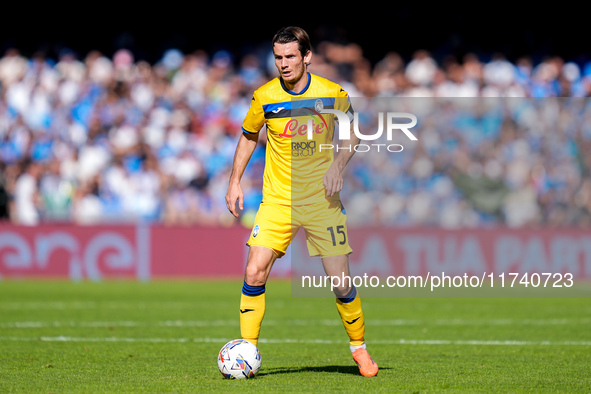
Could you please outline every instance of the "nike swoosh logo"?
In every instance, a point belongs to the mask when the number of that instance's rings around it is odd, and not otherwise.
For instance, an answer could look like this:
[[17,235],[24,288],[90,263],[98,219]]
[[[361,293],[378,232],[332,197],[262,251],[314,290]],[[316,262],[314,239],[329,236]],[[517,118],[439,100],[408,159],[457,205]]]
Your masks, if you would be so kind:
[[240,309],[240,313],[245,313],[247,312],[254,311],[254,309]]
[[346,321],[347,324],[352,324],[356,322],[356,321],[360,319],[360,317],[357,317],[357,318],[351,321]]

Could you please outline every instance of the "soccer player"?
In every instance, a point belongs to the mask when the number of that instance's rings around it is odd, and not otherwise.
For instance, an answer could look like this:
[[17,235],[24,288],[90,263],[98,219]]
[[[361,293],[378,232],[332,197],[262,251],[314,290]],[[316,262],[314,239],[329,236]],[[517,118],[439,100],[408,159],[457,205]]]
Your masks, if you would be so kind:
[[[265,285],[274,262],[283,255],[300,227],[304,227],[310,256],[320,256],[327,276],[350,276],[348,255],[352,252],[347,238],[346,215],[339,197],[343,184],[342,173],[359,140],[352,132],[351,140],[344,140],[337,156],[332,149],[321,149],[321,144],[332,144],[335,116],[322,113],[323,109],[339,110],[354,118],[348,95],[338,84],[308,72],[312,54],[309,36],[302,28],[288,27],[278,30],[272,41],[275,64],[280,75],[258,89],[254,92],[249,110],[243,122],[242,133],[236,149],[226,197],[227,207],[234,216],[239,217],[236,205],[243,210],[243,196],[240,181],[257,143],[260,130],[266,125],[267,137],[266,161],[263,178],[263,200],[260,204],[248,242],[249,250],[240,303],[240,326],[242,338],[257,345],[265,308]],[[366,351],[364,318],[356,287],[346,281],[342,285],[334,290],[337,309],[349,338],[353,358],[363,376],[375,376],[379,368]],[[309,125],[311,129],[309,140],[308,131]]]

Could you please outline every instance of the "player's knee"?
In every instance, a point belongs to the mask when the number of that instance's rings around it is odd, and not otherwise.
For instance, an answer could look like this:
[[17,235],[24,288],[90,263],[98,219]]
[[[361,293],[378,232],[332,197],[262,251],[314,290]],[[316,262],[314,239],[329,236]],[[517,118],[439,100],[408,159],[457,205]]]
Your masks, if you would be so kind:
[[344,285],[336,286],[332,289],[334,293],[337,298],[346,298],[350,295],[352,288],[352,287],[345,284]]
[[271,268],[275,259],[275,255],[272,249],[260,247],[251,247],[245,271],[245,279],[246,283],[252,286],[260,286],[265,284]]
[[259,266],[255,264],[248,264],[245,270],[245,282],[252,286],[260,286],[266,284],[266,270]]

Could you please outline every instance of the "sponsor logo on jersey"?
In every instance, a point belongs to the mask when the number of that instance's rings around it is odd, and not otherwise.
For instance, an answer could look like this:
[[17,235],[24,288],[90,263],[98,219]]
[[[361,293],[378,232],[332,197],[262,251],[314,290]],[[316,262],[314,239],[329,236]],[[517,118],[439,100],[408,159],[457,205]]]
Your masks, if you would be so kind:
[[288,121],[285,125],[283,132],[278,136],[281,137],[288,138],[292,138],[299,135],[302,136],[306,136],[308,133],[308,126],[310,125],[314,134],[321,134],[327,129],[327,125],[323,118],[317,119],[319,118],[315,116],[311,118],[304,118],[305,122],[304,121],[300,122],[297,118],[293,118]]
[[291,142],[292,156],[295,157],[305,157],[312,156],[316,151],[316,141],[304,141],[300,142]]

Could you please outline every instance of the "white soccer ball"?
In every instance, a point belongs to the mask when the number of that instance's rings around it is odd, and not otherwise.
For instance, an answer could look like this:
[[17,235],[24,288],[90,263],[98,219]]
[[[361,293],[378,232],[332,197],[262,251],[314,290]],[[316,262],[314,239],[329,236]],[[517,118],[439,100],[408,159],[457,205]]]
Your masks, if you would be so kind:
[[240,339],[235,339],[225,344],[221,349],[218,356],[218,367],[223,376],[230,379],[247,379],[255,377],[258,373],[261,366],[261,357],[259,349],[253,343]]

